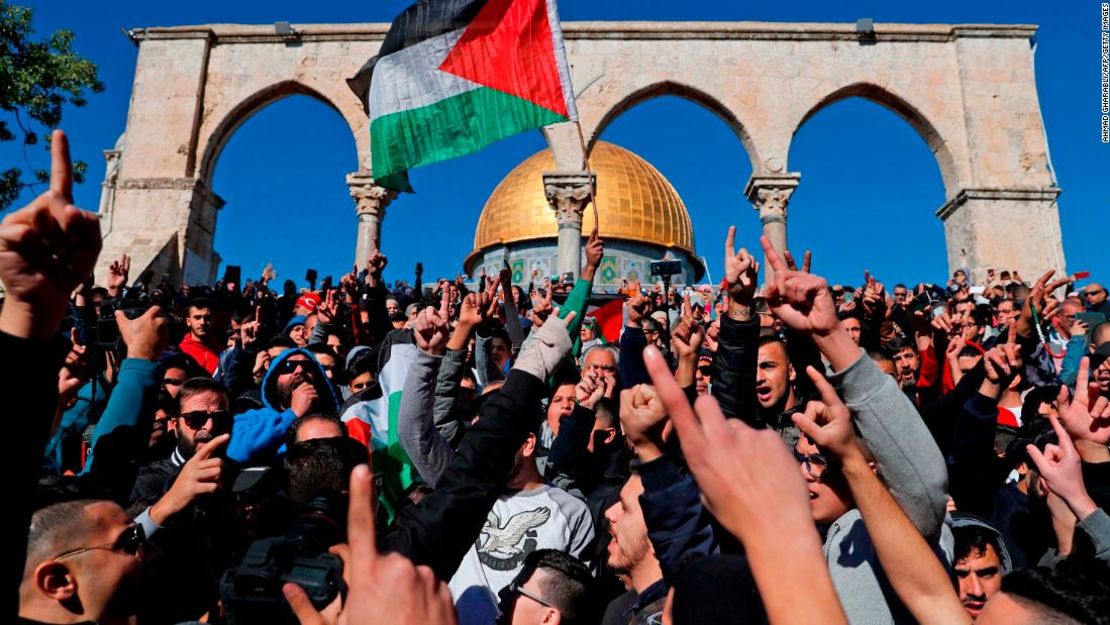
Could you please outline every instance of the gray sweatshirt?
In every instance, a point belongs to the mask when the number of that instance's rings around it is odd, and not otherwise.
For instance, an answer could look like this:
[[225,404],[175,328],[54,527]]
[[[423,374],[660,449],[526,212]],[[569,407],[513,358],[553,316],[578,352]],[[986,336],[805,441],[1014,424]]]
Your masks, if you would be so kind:
[[[945,523],[948,481],[945,460],[917,411],[892,377],[885,374],[861,350],[861,357],[846,369],[829,377],[851,411],[861,438],[873,455],[878,472],[896,500],[922,535],[951,561],[952,549],[951,532]],[[915,622],[901,603],[885,578],[859,511],[854,508],[833,522],[827,531],[824,549],[833,583],[851,624],[858,625],[911,624]]]
[[442,358],[418,349],[405,379],[400,404],[398,408],[398,438],[419,474],[428,485],[434,488],[442,474],[454,459],[455,452],[435,427],[433,415],[434,392],[438,372]]

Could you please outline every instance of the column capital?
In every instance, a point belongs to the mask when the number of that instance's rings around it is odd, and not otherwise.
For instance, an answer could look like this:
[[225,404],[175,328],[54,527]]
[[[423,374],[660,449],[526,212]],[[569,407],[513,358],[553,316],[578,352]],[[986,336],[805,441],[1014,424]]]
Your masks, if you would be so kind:
[[363,215],[371,214],[379,217],[383,217],[387,206],[397,197],[397,193],[376,184],[370,172],[360,171],[351,173],[346,176],[346,181],[350,189],[350,194],[356,204],[356,212],[361,219]]
[[596,186],[596,173],[582,171],[559,171],[555,172],[545,172],[543,176],[545,195],[549,204],[556,214],[556,218],[560,228],[567,226],[574,227],[581,231],[584,210],[588,204]]
[[788,202],[792,194],[800,181],[800,173],[786,173],[770,175],[752,175],[745,186],[744,193],[755,209],[759,211],[761,220],[765,224],[769,222],[785,222]]

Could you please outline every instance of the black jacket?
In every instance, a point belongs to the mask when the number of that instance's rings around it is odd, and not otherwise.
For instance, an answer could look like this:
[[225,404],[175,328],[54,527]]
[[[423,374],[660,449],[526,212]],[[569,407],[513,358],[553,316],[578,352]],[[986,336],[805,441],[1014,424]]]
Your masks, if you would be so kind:
[[182,469],[184,462],[180,457],[176,449],[170,457],[144,465],[140,468],[127,503],[137,513],[158,501],[168,490],[170,486]]
[[516,453],[530,432],[537,427],[542,414],[539,408],[540,398],[546,395],[546,384],[533,376],[515,369],[510,371],[503,388],[483,403],[480,417],[464,437],[451,464],[440,478],[435,491],[423,498],[419,504],[403,509],[390,529],[378,537],[381,551],[401,553],[418,565],[428,565],[444,582],[452,577],[468,550],[478,537],[490,511],[508,481]]
[[27,529],[33,512],[32,494],[36,486],[57,404],[57,376],[69,347],[68,342],[59,335],[48,340],[22,339],[0,332],[0,395],[6,399],[5,414],[12,443],[4,454],[4,475],[9,477],[9,500],[14,507],[14,525],[16,529],[5,543],[3,560],[9,568],[8,601],[3,610],[12,617],[18,614],[18,588],[22,578],[26,552]]
[[751,425],[758,427],[766,426],[762,418],[757,415],[755,385],[759,338],[759,317],[742,323],[723,315],[718,339],[718,347],[714,357],[714,376],[711,390],[726,417],[738,418]]

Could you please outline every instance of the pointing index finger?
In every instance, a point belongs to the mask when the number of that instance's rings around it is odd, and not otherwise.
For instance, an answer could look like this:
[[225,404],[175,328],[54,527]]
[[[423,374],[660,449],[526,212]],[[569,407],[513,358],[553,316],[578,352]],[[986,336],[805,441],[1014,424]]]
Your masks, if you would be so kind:
[[735,237],[736,227],[731,225],[726,236],[725,249],[725,258],[727,259],[735,256]]
[[373,488],[371,472],[368,465],[360,464],[352,472],[350,478],[350,489],[348,511],[348,541],[352,558],[352,577],[369,573],[370,566],[377,557],[375,517],[373,511]]
[[51,175],[50,190],[60,194],[68,203],[72,203],[72,189],[73,177],[68,140],[64,132],[56,129],[52,134],[51,141]]
[[780,254],[774,247],[769,238],[761,235],[760,239],[761,245],[765,253],[768,263],[775,274],[780,274],[788,269]]
[[230,438],[230,434],[222,434],[203,444],[196,452],[192,459],[198,461],[208,459],[220,448],[227,444]]
[[807,366],[807,373],[821,397],[822,402],[827,406],[832,406],[842,402],[835,390],[825,377],[812,366]]

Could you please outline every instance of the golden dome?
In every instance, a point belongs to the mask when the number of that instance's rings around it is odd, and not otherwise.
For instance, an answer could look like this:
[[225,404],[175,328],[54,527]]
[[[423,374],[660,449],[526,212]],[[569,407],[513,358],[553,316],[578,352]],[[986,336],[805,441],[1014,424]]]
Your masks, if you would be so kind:
[[[599,234],[604,238],[620,239],[680,249],[694,255],[694,241],[691,220],[682,200],[667,179],[651,165],[633,152],[608,142],[598,141],[590,154],[589,163],[597,178],[596,198],[600,223]],[[536,239],[555,239],[558,235],[556,217],[545,196],[542,173],[556,170],[552,151],[548,148],[533,155],[512,170],[493,191],[480,216],[475,235],[474,250],[468,259],[468,263],[481,251],[496,245]],[[587,237],[594,227],[593,208],[587,207],[584,214],[582,233]]]

